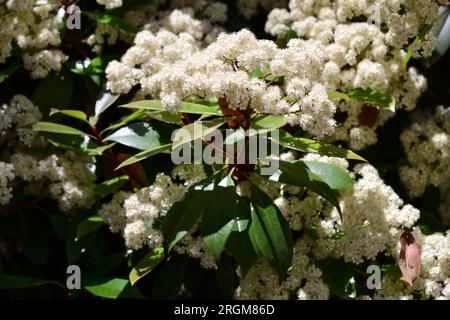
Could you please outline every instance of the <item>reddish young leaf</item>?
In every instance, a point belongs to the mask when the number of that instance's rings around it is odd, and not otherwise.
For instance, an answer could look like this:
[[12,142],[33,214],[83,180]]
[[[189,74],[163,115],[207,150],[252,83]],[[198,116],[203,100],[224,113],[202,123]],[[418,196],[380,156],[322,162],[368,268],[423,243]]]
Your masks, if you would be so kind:
[[399,259],[399,266],[401,271],[403,275],[403,280],[405,280],[408,284],[412,286],[419,276],[420,272],[420,264],[421,266],[420,257],[420,251],[418,246],[413,236],[409,231],[405,231],[402,235],[400,239],[401,249]]
[[368,105],[364,105],[359,115],[358,116],[359,124],[370,128],[374,127],[375,124],[378,118],[380,111],[375,107]]

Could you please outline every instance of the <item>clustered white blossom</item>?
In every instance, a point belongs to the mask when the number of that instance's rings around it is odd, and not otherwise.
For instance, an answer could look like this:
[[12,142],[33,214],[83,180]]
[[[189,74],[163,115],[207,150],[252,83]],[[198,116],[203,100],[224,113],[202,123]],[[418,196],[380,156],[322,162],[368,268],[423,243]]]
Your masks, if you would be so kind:
[[[289,223],[291,230],[303,231],[307,234],[299,239],[295,247],[293,265],[286,279],[280,282],[276,274],[265,261],[261,261],[254,265],[245,277],[237,270],[241,278],[240,284],[234,296],[241,299],[288,299],[295,289],[298,299],[326,299],[329,295],[329,289],[322,279],[322,273],[315,265],[315,261],[331,257],[342,258],[347,262],[359,264],[374,258],[381,252],[397,260],[400,249],[399,239],[404,227],[412,228],[420,216],[420,212],[412,206],[403,202],[394,191],[381,180],[375,168],[367,164],[359,164],[351,171],[355,175],[356,183],[355,188],[342,191],[339,200],[342,210],[342,221],[337,211],[320,196],[308,193],[306,196],[301,188],[286,187],[259,177],[250,179],[272,197]],[[450,236],[437,234],[425,236],[416,227],[413,233],[421,249],[422,268],[420,280],[410,287],[404,281],[384,274],[380,290],[374,290],[373,299],[411,299],[415,297],[443,299],[449,299],[450,259]],[[314,160],[334,164],[348,171],[348,164],[346,160],[309,154],[303,160]],[[238,188],[243,196],[249,195],[245,185]],[[315,237],[309,236],[313,226]]]
[[[290,0],[289,9],[274,9],[269,15],[265,30],[275,36],[283,37],[293,31],[297,36],[310,42],[319,41],[323,45],[325,64],[322,80],[328,92],[348,92],[353,89],[375,89],[382,93],[390,95],[396,99],[396,108],[414,109],[419,97],[426,87],[426,79],[418,73],[416,69],[404,65],[405,47],[409,41],[421,32],[423,28],[436,22],[438,6],[434,1],[419,0],[411,1],[400,0],[394,1],[383,0],[355,1],[326,1]],[[373,119],[361,119],[366,111],[363,103],[353,101],[341,101],[338,105],[338,111],[347,117],[337,129],[331,140],[340,140],[349,141],[350,148],[358,150],[375,143],[377,139],[375,130],[393,116],[392,112],[387,110],[373,111],[367,116]],[[413,56],[430,56],[437,40],[429,33],[424,40],[412,50]],[[367,21],[359,22],[362,16]]]
[[0,144],[7,143],[5,144],[15,143],[15,136],[23,144],[30,147],[36,136],[36,132],[31,129],[25,127],[41,120],[42,115],[38,107],[33,104],[25,95],[16,95],[10,100],[9,104],[4,104],[0,106]]
[[2,20],[2,27],[0,31],[0,64],[5,62],[8,57],[10,57],[13,47],[13,42],[15,42],[22,52],[25,68],[31,71],[32,78],[44,78],[52,71],[59,71],[62,65],[68,58],[60,49],[56,49],[61,45],[61,36],[60,31],[63,26],[63,15],[58,12],[61,6],[60,0],[48,0],[44,1],[36,0],[2,0],[0,3],[0,16]]
[[[43,191],[48,190],[49,196],[58,202],[60,210],[64,212],[69,212],[76,208],[89,208],[94,204],[95,195],[93,182],[94,178],[93,170],[94,166],[91,159],[87,157],[81,157],[69,152],[65,154],[61,155],[54,154],[44,158],[39,158],[35,156],[19,152],[15,152],[12,156],[10,161],[14,169],[16,180],[19,178],[23,181],[29,183],[26,189],[26,192],[41,196]],[[44,185],[49,186],[43,190]]]
[[123,5],[123,1],[121,0],[97,0],[97,3],[101,5],[104,5],[107,10],[114,9],[122,6]]
[[241,279],[239,286],[235,292],[235,298],[245,300],[254,300],[258,299],[269,300],[286,300],[290,298],[292,293],[296,293],[298,300],[318,300],[328,299],[330,294],[328,286],[323,282],[321,270],[315,266],[314,260],[309,256],[312,242],[306,238],[301,238],[296,243],[294,247],[294,255],[292,263],[292,267],[286,279],[280,282],[278,277],[273,271],[266,261],[261,260],[256,263],[244,277],[239,269],[238,274]]
[[12,188],[9,184],[15,177],[14,170],[14,166],[11,164],[3,162],[0,161],[0,205],[4,205],[8,203],[12,197]]
[[432,117],[420,114],[417,115],[420,119],[411,124],[400,136],[406,155],[409,164],[401,167],[399,170],[400,178],[408,190],[410,196],[414,198],[422,195],[428,185],[432,185],[436,187],[441,187],[443,191],[449,183],[450,177],[450,107],[439,106]]
[[[304,40],[298,39],[291,41],[288,49],[278,49],[274,42],[267,40],[259,40],[249,31],[245,29],[233,34],[220,34],[216,41],[204,49],[200,48],[194,36],[187,33],[175,34],[162,29],[156,34],[144,30],[136,35],[135,46],[130,48],[120,61],[112,61],[105,70],[108,80],[107,87],[115,93],[128,93],[134,85],[140,84],[141,95],[161,99],[163,105],[169,110],[174,111],[183,101],[198,98],[214,101],[224,97],[230,109],[249,110],[269,114],[285,114],[291,124],[300,126],[315,136],[322,137],[333,132],[335,123],[333,119],[335,106],[328,98],[325,86],[320,81],[325,57],[321,43],[316,42],[307,44]],[[286,85],[281,87],[250,76],[249,72],[257,68],[276,77],[284,77]]]
[[[188,33],[207,44],[213,42],[219,33],[225,30],[219,25],[227,20],[227,6],[222,2],[188,1],[187,3],[181,2],[175,2],[170,5],[173,10],[162,10],[157,6],[150,6],[137,10],[133,10],[125,14],[123,20],[137,30],[149,30],[155,33],[163,29],[178,34],[184,32]],[[89,36],[86,40],[87,44],[93,47],[93,51],[100,53],[104,45],[113,45],[120,39],[128,43],[133,43],[133,38],[128,34],[120,31],[104,23],[98,22],[94,33]],[[197,12],[202,12],[202,19],[195,18]]]
[[[137,193],[119,192],[115,194],[111,202],[103,205],[99,213],[108,223],[112,232],[121,232],[125,238],[126,244],[129,248],[136,250],[144,246],[152,248],[159,246],[163,240],[161,231],[154,226],[157,219],[167,212],[174,203],[182,199],[189,186],[198,181],[206,177],[204,172],[202,166],[195,165],[189,166],[178,166],[172,173],[172,178],[168,175],[162,174],[157,175],[155,181],[151,186],[140,189]],[[175,183],[173,179],[182,180],[184,183]]]

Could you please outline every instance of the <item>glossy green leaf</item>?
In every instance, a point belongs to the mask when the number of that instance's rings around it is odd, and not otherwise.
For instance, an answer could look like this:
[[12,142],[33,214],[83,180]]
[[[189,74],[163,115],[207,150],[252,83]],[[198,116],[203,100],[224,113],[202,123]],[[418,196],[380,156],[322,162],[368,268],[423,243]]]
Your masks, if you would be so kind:
[[174,149],[180,146],[193,141],[201,139],[208,136],[216,130],[223,124],[227,121],[221,118],[219,118],[209,121],[197,121],[178,129],[173,138],[172,149]]
[[353,89],[346,93],[349,97],[362,102],[373,105],[380,108],[389,110],[395,113],[396,102],[395,98],[388,94],[384,94],[379,91],[375,89],[363,89],[357,88],[359,89]]
[[42,279],[32,277],[0,274],[0,289],[17,289],[33,287],[49,284],[53,284],[55,285],[62,286],[59,282]]
[[147,150],[143,151],[134,155],[130,157],[126,160],[121,163],[115,170],[125,167],[143,160],[152,156],[171,149],[171,144],[166,144]]
[[116,143],[112,143],[107,145],[100,146],[96,143],[87,135],[82,136],[78,135],[63,135],[55,133],[46,133],[44,134],[50,142],[57,147],[66,150],[74,151],[75,152],[92,156],[102,155],[106,150],[112,147]]
[[284,116],[280,115],[260,115],[255,118],[252,122],[251,127],[255,129],[277,129],[282,127],[286,125],[287,123]]
[[[217,105],[208,105],[189,102],[183,102],[177,112],[181,113],[202,114],[214,115],[218,116],[222,116],[223,114],[219,106]],[[142,100],[140,101],[133,102],[120,106],[121,107],[126,108],[141,109],[159,111],[166,111],[166,108],[162,105],[160,100]]]
[[253,209],[251,214],[252,218],[251,224],[249,229],[249,233],[252,243],[276,272],[280,278],[284,277],[291,265],[293,256],[293,238],[287,222],[278,208],[270,198],[262,191],[255,187],[252,187],[251,201]]
[[138,120],[143,120],[145,117],[145,110],[138,110],[127,116],[118,122],[109,126],[103,130],[100,134],[102,135],[106,132],[121,128],[122,127],[131,122]]
[[201,217],[205,209],[205,205],[208,201],[209,192],[190,190],[181,201],[175,203],[168,212],[163,222],[162,229],[166,247],[168,252],[182,239],[197,222]]
[[339,202],[337,198],[337,194],[327,183],[322,177],[310,171],[309,169],[303,161],[289,162],[283,161],[279,161],[279,171],[269,177],[270,180],[288,184],[298,186],[305,187],[323,197],[330,202],[341,212]]
[[74,88],[74,83],[72,73],[63,71],[57,74],[51,74],[40,82],[32,94],[32,100],[34,104],[38,105],[40,109],[44,114],[48,114],[51,108],[66,108],[70,107],[70,103]]
[[0,83],[1,83],[5,80],[12,74],[17,70],[19,69],[21,65],[20,61],[15,61],[0,69]]
[[104,197],[115,192],[127,182],[129,181],[129,177],[128,175],[124,175],[122,176],[113,178],[109,180],[103,182],[95,187],[95,192],[102,197]]
[[364,158],[353,152],[353,151],[342,148],[326,143],[310,139],[298,137],[281,137],[278,143],[287,148],[288,148],[304,152],[317,153],[321,155],[326,156],[344,158],[368,162]]
[[[158,121],[159,121],[170,124],[174,124],[179,126],[183,126],[184,124],[180,117],[180,114],[177,114],[171,113],[167,111],[152,111],[145,114],[149,117]],[[142,109],[138,111],[146,111]]]
[[149,273],[163,260],[164,256],[164,247],[158,247],[152,249],[150,253],[148,254],[140,261],[134,266],[129,275],[129,279],[132,286],[140,279]]
[[334,165],[326,163],[315,161],[303,161],[309,171],[320,177],[320,179],[328,185],[332,189],[337,189],[335,190],[344,189],[348,189],[353,188],[354,184],[353,178],[344,170]]
[[38,122],[32,125],[33,130],[43,132],[54,133],[71,135],[75,135],[84,136],[85,134],[84,132],[78,129],[56,123],[46,122]]
[[228,238],[231,233],[235,223],[235,211],[237,207],[238,197],[234,186],[222,187],[218,186],[217,185],[210,198],[214,200],[210,201],[210,205],[204,212],[202,220],[202,234],[203,240],[211,253],[218,260],[224,248]]
[[127,279],[114,278],[108,279],[94,280],[88,281],[84,288],[91,293],[99,297],[115,299],[119,297],[126,287],[129,282]]
[[88,234],[98,229],[105,224],[105,222],[102,217],[98,216],[99,215],[96,215],[89,217],[84,220],[78,225],[77,232],[77,239],[79,239]]
[[115,95],[109,92],[105,91],[100,94],[100,95],[96,102],[95,107],[95,114],[91,121],[90,119],[91,124],[95,125],[97,122],[101,114],[114,104],[114,103],[119,97],[119,95]]
[[132,123],[125,126],[108,136],[104,141],[114,141],[127,146],[141,150],[146,150],[153,149],[157,147],[161,146],[161,140],[166,140],[170,139],[170,131],[168,127],[157,126],[153,125],[143,122],[135,122],[137,123]]
[[62,114],[67,116],[73,118],[77,119],[89,124],[87,115],[82,111],[78,110],[61,110],[53,108],[52,108],[50,112],[50,116],[56,114]]
[[190,277],[187,273],[188,265],[188,259],[187,255],[180,255],[176,254],[178,255],[171,256],[168,262],[156,273],[152,288],[152,299],[163,300],[172,299],[176,299],[180,297],[182,288],[186,277]]
[[348,101],[350,100],[350,98],[347,94],[340,92],[329,92],[328,94],[328,98],[331,99],[336,99]]
[[105,12],[89,12],[83,11],[84,15],[85,14],[92,19],[104,24],[108,24],[114,28],[128,33],[133,34],[137,32],[137,29],[132,25],[123,19],[111,13]]
[[321,269],[325,283],[329,286],[331,292],[338,297],[346,299],[351,299],[356,297],[356,289],[355,287],[353,269],[350,264],[338,259],[331,258],[324,260],[320,260],[315,263]]

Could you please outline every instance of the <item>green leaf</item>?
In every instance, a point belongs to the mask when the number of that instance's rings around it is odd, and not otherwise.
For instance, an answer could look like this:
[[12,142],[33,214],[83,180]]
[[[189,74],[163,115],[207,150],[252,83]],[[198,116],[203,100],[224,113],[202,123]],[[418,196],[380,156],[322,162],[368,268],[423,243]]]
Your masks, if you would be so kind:
[[248,72],[249,77],[252,79],[253,78],[262,79],[267,75],[258,67],[256,67]]
[[[158,121],[170,124],[174,124],[179,126],[183,126],[184,124],[182,120],[181,119],[179,114],[174,114],[167,111],[151,111],[153,112],[148,112],[146,115],[149,117]],[[138,111],[146,111],[142,109]]]
[[341,213],[339,202],[337,198],[337,194],[335,192],[327,183],[328,181],[320,176],[311,171],[303,161],[289,162],[283,161],[279,161],[280,170],[274,174],[269,178],[270,180],[288,184],[298,186],[305,187],[323,197],[334,205],[338,210]]
[[284,49],[285,47],[286,49],[288,44],[291,39],[298,38],[297,32],[290,28],[287,33],[283,36],[282,37],[278,36],[276,40],[276,43],[278,47]]
[[103,130],[100,134],[102,135],[106,132],[120,128],[129,123],[136,120],[143,120],[145,117],[145,110],[137,110],[123,119],[116,123],[109,126]]
[[21,67],[21,62],[19,61],[15,61],[8,64],[8,65],[1,69],[0,70],[0,83],[1,83],[5,80],[12,74]]
[[442,57],[447,51],[450,46],[450,27],[449,10],[446,10],[446,14],[443,15],[442,19],[445,20],[442,25],[442,27],[439,31],[439,35],[435,34],[437,36],[437,40],[436,47],[435,51],[438,57]]
[[87,116],[83,111],[77,110],[61,110],[52,108],[50,112],[50,116],[56,114],[61,114],[80,120],[88,124],[89,124]]
[[143,151],[134,155],[130,157],[126,160],[121,163],[115,170],[125,167],[132,164],[143,160],[156,154],[158,154],[167,150],[170,150],[171,146],[171,144],[166,144],[147,150]]
[[91,124],[95,125],[98,121],[100,115],[110,107],[114,104],[114,103],[119,97],[119,95],[113,95],[112,93],[105,91],[100,96],[97,100],[95,106],[95,114],[91,121],[90,120]]
[[133,34],[137,32],[137,30],[135,27],[119,17],[113,14],[105,12],[88,12],[84,11],[82,12],[88,16],[88,17],[101,23],[109,25],[116,29],[118,29],[127,33]]
[[27,258],[31,260],[34,264],[39,266],[45,263],[50,255],[49,246],[49,230],[47,220],[40,212],[32,212],[28,213],[21,214],[21,226],[22,246],[23,252]]
[[[189,102],[183,102],[180,107],[177,111],[179,113],[204,114],[210,115],[223,116],[223,113],[218,105],[208,105]],[[162,105],[160,100],[143,100],[139,101],[133,102],[120,106],[120,107],[127,108],[141,109],[159,111],[167,111],[165,107]]]
[[162,229],[165,241],[165,246],[168,252],[182,239],[197,222],[201,217],[205,209],[205,204],[209,193],[195,190],[190,190],[181,201],[175,203],[168,212],[163,222]]
[[297,137],[281,137],[277,142],[284,147],[304,152],[317,153],[321,155],[326,156],[344,158],[358,160],[362,161],[367,162],[365,159],[352,151],[329,144],[322,142],[310,139]]
[[286,125],[287,123],[284,116],[280,115],[258,115],[252,122],[251,127],[255,129],[277,129],[282,127]]
[[355,182],[349,174],[344,170],[334,165],[326,163],[315,161],[303,161],[309,171],[320,177],[322,181],[326,183],[331,189],[339,190],[340,189],[348,189],[353,188]]
[[381,264],[381,269],[382,273],[391,277],[396,278],[400,278],[403,276],[398,264],[383,264],[382,266]]
[[233,262],[228,255],[223,255],[220,260],[220,264],[215,272],[215,276],[219,286],[221,292],[224,299],[232,299],[235,291],[238,285],[238,281],[237,276]]
[[406,54],[403,60],[403,65],[406,66],[409,62],[411,58],[412,54],[413,47],[420,44],[431,30],[433,26],[434,25],[425,24],[422,28],[419,32],[419,33],[414,39],[413,43],[411,43],[408,47]]
[[33,287],[49,284],[53,284],[62,287],[60,283],[53,281],[36,278],[24,276],[8,275],[4,274],[0,274],[0,289],[20,289],[24,288]]
[[161,146],[161,140],[169,141],[171,132],[170,128],[162,125],[155,125],[151,126],[150,124],[143,122],[137,122],[126,125],[107,137],[104,141],[114,141],[130,147],[135,148],[141,150],[146,150],[153,149],[157,147]]
[[248,229],[242,232],[232,232],[229,237],[226,246],[227,249],[230,253],[236,260],[239,265],[244,276],[247,274],[247,273],[257,260],[257,253],[256,253],[250,238]]
[[350,98],[347,94],[340,92],[332,92],[328,93],[328,98],[331,99],[336,99],[348,101],[350,100]]
[[395,98],[388,94],[384,94],[379,91],[375,89],[363,89],[357,88],[359,89],[353,89],[346,93],[348,96],[356,100],[379,107],[385,109],[395,112],[396,102]]
[[55,123],[47,122],[38,122],[32,125],[33,130],[43,132],[54,133],[71,135],[75,135],[84,136],[85,134],[84,132],[78,129],[74,128],[68,126]]
[[202,220],[202,234],[203,240],[210,251],[217,261],[220,257],[222,252],[235,224],[235,213],[238,203],[238,197],[234,185],[232,186],[224,187],[216,186],[211,196],[214,200],[212,204],[214,209],[208,208],[204,213]]
[[206,137],[212,133],[216,130],[223,124],[227,121],[222,118],[218,118],[210,121],[196,121],[177,130],[173,138],[172,149],[176,148],[187,143]]
[[140,279],[149,273],[163,260],[164,256],[164,248],[162,247],[152,248],[152,251],[148,254],[139,262],[134,266],[129,275],[129,279],[132,286]]
[[152,288],[152,299],[160,300],[175,299],[179,298],[183,285],[186,275],[187,277],[188,259],[187,255],[175,255],[170,257],[170,259],[158,272],[155,276],[154,282]]
[[123,176],[113,178],[109,180],[103,182],[95,187],[95,189],[96,193],[102,197],[104,197],[117,191],[121,187],[129,180],[129,176],[127,175],[121,175]]
[[115,298],[119,297],[126,287],[128,283],[129,283],[127,279],[114,278],[112,279],[99,279],[87,281],[87,283],[84,288],[91,293],[99,297],[115,299]]
[[55,133],[44,133],[45,137],[54,145],[59,148],[72,151],[83,154],[94,156],[98,155],[102,155],[104,151],[112,147],[115,143],[110,144],[108,145],[100,146],[93,142],[91,138],[87,135],[83,136],[77,135],[63,135]]
[[280,278],[284,277],[291,265],[293,256],[293,243],[292,234],[287,223],[279,209],[267,195],[256,187],[252,187],[251,201],[253,209],[251,214],[252,218],[249,233],[252,243],[276,272]]
[[338,259],[331,258],[324,260],[320,260],[316,262],[317,266],[321,269],[325,283],[329,286],[331,292],[335,295],[340,298],[347,299],[356,297],[356,289],[355,287],[353,269],[351,265],[343,261]]
[[32,95],[32,100],[34,104],[38,105],[43,113],[47,114],[51,108],[65,108],[69,107],[74,87],[72,74],[69,72],[64,72],[64,71],[58,74],[52,74],[47,77],[37,86]]
[[84,220],[78,225],[77,232],[76,237],[77,235],[77,240],[88,234],[96,230],[105,224],[103,218],[97,215],[96,215],[89,217]]

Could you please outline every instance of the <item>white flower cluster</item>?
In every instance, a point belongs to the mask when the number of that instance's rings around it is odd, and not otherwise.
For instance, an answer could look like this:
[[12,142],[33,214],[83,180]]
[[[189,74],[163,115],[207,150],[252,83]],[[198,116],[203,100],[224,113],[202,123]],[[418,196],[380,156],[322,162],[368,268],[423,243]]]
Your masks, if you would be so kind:
[[8,203],[12,197],[12,189],[9,185],[10,182],[15,178],[14,167],[14,166],[8,163],[2,162],[0,160],[0,205],[4,205]]
[[[128,93],[133,86],[140,84],[142,95],[161,99],[163,105],[169,110],[176,110],[184,100],[199,98],[214,101],[224,97],[230,109],[251,110],[261,113],[272,114],[285,114],[290,124],[299,125],[316,137],[322,137],[333,132],[335,123],[333,119],[335,106],[328,98],[325,86],[320,81],[325,60],[323,46],[319,43],[298,39],[291,41],[287,49],[278,49],[274,42],[267,40],[257,40],[251,32],[245,29],[233,34],[220,34],[217,41],[202,50],[193,35],[187,33],[175,34],[165,30],[159,31],[156,35],[148,31],[143,31],[137,34],[134,46],[129,49],[120,62],[114,61],[109,64],[106,70],[108,88],[115,93]],[[286,85],[277,85],[250,76],[249,72],[257,68],[275,77],[283,77]]]
[[50,71],[61,69],[61,65],[67,60],[67,56],[60,50],[56,48],[61,44],[60,31],[63,26],[63,16],[57,12],[61,6],[60,1],[56,0],[48,0],[44,1],[34,0],[2,0],[0,3],[0,16],[2,19],[2,27],[0,31],[0,63],[4,63],[11,54],[13,40],[17,43],[18,47],[23,51],[24,64],[26,69],[30,70],[32,78],[43,78],[47,76]]
[[[375,168],[367,164],[359,164],[350,173],[356,177],[356,184],[354,189],[342,191],[339,199],[342,210],[342,221],[336,209],[315,194],[305,194],[301,188],[286,187],[278,183],[273,183],[264,179],[252,177],[252,181],[272,197],[289,223],[290,229],[307,233],[299,239],[295,247],[293,265],[286,279],[280,283],[275,273],[266,262],[260,261],[243,277],[238,269],[241,280],[234,296],[239,299],[288,299],[296,289],[298,299],[326,299],[329,295],[328,287],[322,280],[322,273],[315,265],[315,261],[331,257],[342,258],[347,262],[358,264],[376,257],[381,252],[397,260],[400,249],[399,239],[404,227],[411,229],[420,216],[419,211],[410,205],[405,205],[395,192],[381,180]],[[387,275],[383,276],[381,290],[374,290],[373,299],[403,299],[421,298],[450,299],[450,233],[444,234],[423,235],[418,228],[413,233],[421,249],[422,268],[419,280],[411,288],[403,280]],[[346,160],[309,154],[304,159],[331,163],[348,171],[348,164]],[[248,195],[246,186],[240,186],[239,190],[244,196]]]
[[[396,245],[404,227],[411,228],[420,216],[420,212],[410,204],[404,205],[403,201],[392,188],[384,183],[373,166],[366,164],[359,164],[350,173],[357,178],[354,188],[341,191],[339,200],[342,212],[342,221],[336,208],[316,194],[309,194],[305,195],[303,189],[283,188],[281,184],[261,179],[254,180],[263,190],[273,198],[287,220],[291,229],[296,231],[313,229],[317,236],[313,252],[316,258],[323,259],[327,257],[342,257],[345,261],[359,264],[365,260],[373,258],[380,252],[393,249]],[[309,154],[302,159],[331,163],[347,171],[348,165],[346,159],[324,157],[314,154]]]
[[400,178],[408,190],[410,196],[414,198],[423,194],[427,186],[431,185],[445,189],[449,183],[450,177],[450,107],[439,106],[436,111],[433,117],[428,117],[418,114],[422,119],[411,124],[400,136],[407,158],[409,165],[403,166],[399,169]]
[[301,238],[296,243],[294,247],[294,255],[292,265],[289,274],[285,280],[280,282],[278,277],[270,267],[267,262],[261,260],[256,263],[244,277],[238,269],[238,273],[241,279],[239,286],[235,292],[235,298],[245,300],[254,300],[258,299],[269,300],[288,300],[294,291],[299,300],[321,300],[329,298],[329,290],[327,285],[323,282],[321,270],[315,266],[314,261],[309,255],[311,247],[311,240]]
[[206,269],[217,269],[217,265],[214,256],[210,253],[201,236],[196,236],[193,234],[198,233],[199,229],[199,224],[196,224],[182,240],[175,247],[175,251],[179,254],[186,254],[195,259],[199,259],[202,267]]
[[336,257],[342,257],[346,262],[361,263],[365,259],[375,258],[377,254],[386,250],[393,252],[404,227],[411,228],[420,216],[420,212],[411,205],[405,205],[391,187],[386,185],[379,176],[375,168],[369,165],[357,165],[354,170],[354,174],[362,176],[357,181],[353,189],[343,191],[340,200],[342,211],[342,221],[335,207],[328,215],[316,222],[318,233],[317,247],[315,251],[317,257],[326,257],[330,255]]
[[[406,53],[402,50],[409,40],[419,34],[423,28],[434,23],[438,15],[438,6],[434,1],[424,0],[406,1],[402,0],[394,1],[380,0],[362,1],[328,1],[290,0],[289,9],[274,9],[269,15],[266,25],[266,32],[282,37],[291,32],[295,32],[299,38],[320,41],[324,47],[325,65],[322,80],[328,92],[348,92],[353,89],[373,89],[391,96],[397,100],[396,108],[413,109],[419,97],[426,87],[426,79],[418,73],[415,68],[405,66],[403,62]],[[346,116],[346,120],[337,128],[334,139],[348,141],[352,149],[361,149],[377,141],[375,130],[394,114],[388,110],[370,110],[368,115],[364,114],[368,108],[364,108],[364,104],[356,101],[341,101],[338,106],[338,111]],[[412,55],[431,55],[436,40],[429,33],[426,39],[421,42],[421,49],[415,48]],[[379,14],[379,25],[373,24],[374,14]],[[353,22],[364,16],[368,22]]]
[[121,0],[97,0],[97,3],[101,5],[104,5],[107,10],[114,9],[122,6],[123,5],[123,1]]
[[54,154],[43,159],[23,153],[18,152],[12,155],[11,159],[11,163],[14,167],[15,177],[29,183],[27,191],[38,195],[45,190],[42,184],[48,184],[49,195],[58,202],[60,210],[64,212],[69,212],[76,208],[89,208],[93,205],[95,196],[93,185],[94,176],[93,172],[94,166],[92,159],[84,157],[82,158],[72,153],[68,152],[63,155],[58,155]]
[[174,203],[182,199],[186,191],[191,184],[205,178],[205,174],[202,166],[194,165],[179,166],[172,174],[173,179],[183,180],[183,183],[175,183],[170,176],[161,173],[157,175],[155,181],[151,186],[140,189],[137,193],[119,192],[115,194],[111,202],[103,205],[99,213],[108,223],[112,232],[121,232],[125,239],[126,245],[130,248],[136,250],[146,245],[151,248],[159,246],[163,240],[162,233],[155,225],[157,220],[161,214],[165,214]]
[[[217,24],[225,22],[227,17],[227,6],[220,2],[188,1],[193,3],[180,3],[176,2],[171,4],[172,10],[162,10],[155,6],[148,6],[138,10],[127,12],[123,19],[127,23],[132,26],[137,30],[148,30],[156,33],[161,30],[166,30],[177,34],[184,33],[188,33],[198,40],[200,40],[207,44],[212,42],[216,39],[218,34],[225,30]],[[100,53],[104,44],[113,45],[119,39],[129,43],[133,43],[133,38],[127,33],[121,32],[107,24],[99,22],[94,33],[89,36],[86,41],[91,46],[93,46],[93,51]],[[201,11],[201,19],[194,18]]]
[[20,95],[16,95],[11,99],[9,104],[4,104],[0,106],[0,144],[7,143],[16,143],[15,136],[23,144],[30,147],[36,136],[36,132],[31,129],[23,127],[33,124],[41,119],[42,115],[38,107],[33,104],[26,96]]

